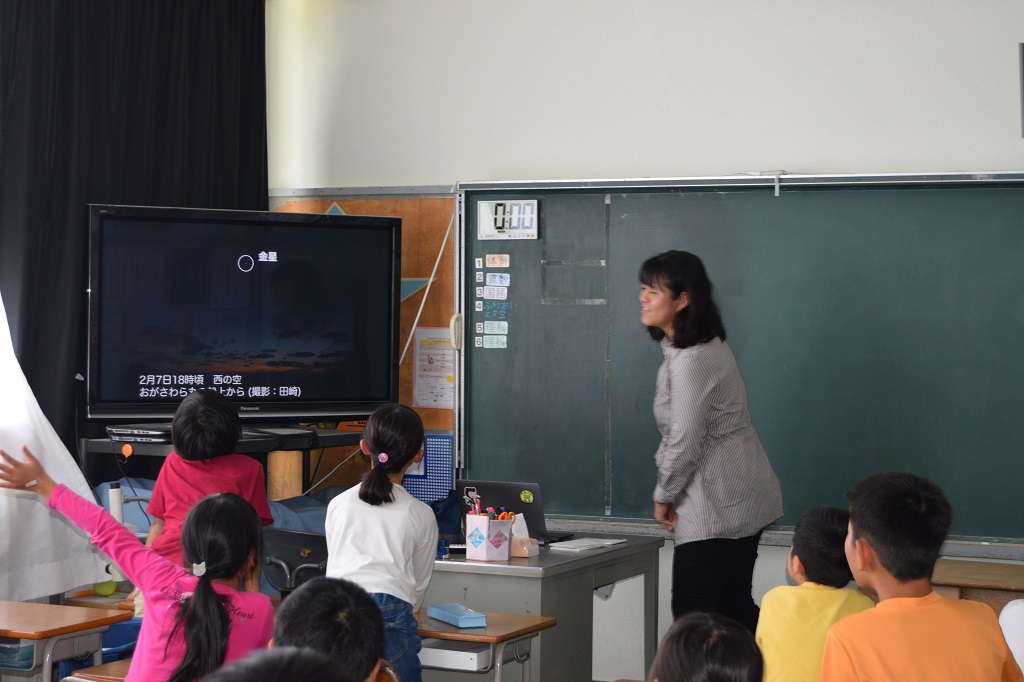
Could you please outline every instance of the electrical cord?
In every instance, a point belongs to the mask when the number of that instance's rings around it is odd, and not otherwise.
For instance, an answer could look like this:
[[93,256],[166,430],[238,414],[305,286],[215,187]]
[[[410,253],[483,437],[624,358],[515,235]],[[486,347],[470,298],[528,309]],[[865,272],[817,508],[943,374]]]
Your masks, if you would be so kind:
[[326,447],[322,447],[318,455],[316,464],[310,476],[310,480],[313,480],[316,476],[321,464]]
[[350,454],[350,455],[337,465],[321,479],[315,483],[313,483],[309,489],[302,493],[303,496],[307,495],[323,483],[336,471],[343,465],[353,458],[357,454],[362,451],[358,448]]
[[[127,482],[133,497],[137,498],[141,497],[135,489],[130,478],[124,470],[120,457],[114,456],[119,470],[126,482]],[[129,501],[138,504],[141,511],[146,517],[150,524],[152,524],[152,517],[147,512],[145,508],[142,504],[143,499],[134,499]]]

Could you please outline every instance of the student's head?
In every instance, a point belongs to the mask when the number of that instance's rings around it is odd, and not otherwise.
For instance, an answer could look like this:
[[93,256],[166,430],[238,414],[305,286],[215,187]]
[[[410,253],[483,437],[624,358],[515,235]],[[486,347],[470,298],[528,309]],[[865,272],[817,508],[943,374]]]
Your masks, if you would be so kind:
[[[673,301],[681,301],[684,305],[674,314],[672,339],[675,347],[684,348],[710,341],[716,337],[725,340],[726,334],[716,305],[712,297],[713,287],[701,259],[690,252],[674,250],[654,256],[643,263],[639,272],[640,283],[644,286],[666,292]],[[648,325],[648,330],[654,340],[659,341],[667,335],[661,326]]]
[[319,577],[310,580],[301,585],[284,600],[276,613],[273,638],[275,646],[298,646],[311,648],[331,656],[337,668],[354,679],[365,680],[371,675],[384,655],[384,624],[380,609],[367,592],[353,582],[343,579]]
[[363,682],[363,679],[349,676],[339,669],[331,657],[308,648],[284,647],[278,648],[254,650],[246,656],[227,665],[206,677],[202,678],[202,682],[278,682],[284,680],[302,680],[310,682]]
[[213,390],[203,389],[192,392],[183,399],[176,411],[172,421],[172,441],[177,455],[187,460],[204,460],[234,452],[241,433],[241,426],[238,414],[228,398]]
[[693,612],[680,617],[672,624],[660,644],[648,677],[649,682],[760,682],[763,677],[763,659],[753,635],[746,627],[727,617],[712,613]]
[[379,407],[370,415],[363,433],[361,448],[370,458],[372,467],[361,483],[359,498],[373,506],[393,501],[392,484],[388,476],[402,472],[416,457],[420,456],[424,443],[424,429],[421,418],[412,408],[401,404],[389,403]]
[[808,580],[814,583],[835,587],[843,587],[853,578],[844,549],[850,516],[846,510],[834,507],[814,506],[804,511],[795,527],[789,562],[790,575],[798,582]]
[[175,621],[175,629],[182,629],[186,645],[186,653],[171,677],[171,682],[184,682],[194,680],[218,668],[223,663],[230,627],[230,619],[223,602],[213,589],[212,581],[216,579],[240,579],[262,561],[263,535],[261,520],[249,502],[234,493],[218,493],[203,498],[189,511],[183,524],[181,537],[186,566],[198,579],[190,597],[183,600]]
[[846,495],[850,515],[849,534],[846,545],[847,556],[860,583],[854,559],[857,541],[867,543],[884,570],[901,583],[931,577],[935,563],[952,521],[952,508],[942,490],[927,478],[910,473],[900,472],[884,472],[869,476],[858,483]]
[[252,505],[242,497],[233,493],[217,493],[205,497],[195,504],[186,516],[181,533],[182,548],[187,568],[194,564],[204,566],[205,572],[201,579],[228,578],[254,563],[259,564],[262,559],[263,545],[262,523]]

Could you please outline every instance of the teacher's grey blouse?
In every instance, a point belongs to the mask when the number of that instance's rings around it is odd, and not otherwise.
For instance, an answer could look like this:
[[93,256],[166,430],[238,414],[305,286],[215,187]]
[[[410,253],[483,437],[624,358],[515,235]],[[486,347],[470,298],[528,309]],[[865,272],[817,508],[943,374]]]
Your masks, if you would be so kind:
[[675,534],[675,544],[714,538],[740,538],[752,535],[782,515],[782,501],[779,483],[755,430],[748,411],[745,386],[731,350],[721,339],[683,349],[675,348],[667,338],[661,341],[664,360],[658,372],[653,414],[662,438],[655,457],[658,473],[653,499],[658,502],[674,502],[678,516]]

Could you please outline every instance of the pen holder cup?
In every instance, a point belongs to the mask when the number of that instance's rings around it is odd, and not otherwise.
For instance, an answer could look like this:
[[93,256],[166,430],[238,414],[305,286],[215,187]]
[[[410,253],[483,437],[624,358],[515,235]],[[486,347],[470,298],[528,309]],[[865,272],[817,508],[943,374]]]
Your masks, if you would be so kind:
[[507,561],[510,557],[512,520],[504,520],[490,519],[485,515],[466,515],[466,560],[487,561]]

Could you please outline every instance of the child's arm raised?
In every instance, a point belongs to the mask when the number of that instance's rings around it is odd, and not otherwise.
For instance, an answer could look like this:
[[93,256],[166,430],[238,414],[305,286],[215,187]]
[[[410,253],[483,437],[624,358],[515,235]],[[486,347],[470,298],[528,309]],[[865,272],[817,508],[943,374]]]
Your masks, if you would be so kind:
[[0,448],[0,487],[18,490],[32,491],[39,495],[47,504],[56,484],[46,473],[42,465],[36,460],[27,447],[23,447],[22,451],[26,458],[26,462],[21,462],[13,458]]
[[26,461],[22,463],[0,449],[0,487],[36,492],[49,506],[67,517],[70,521],[90,534],[92,543],[111,558],[128,578],[144,593],[150,584],[166,584],[168,580],[186,572],[159,556],[135,537],[133,533],[115,519],[101,507],[81,497],[65,486],[56,484],[46,473],[42,465],[27,448],[22,448]]

